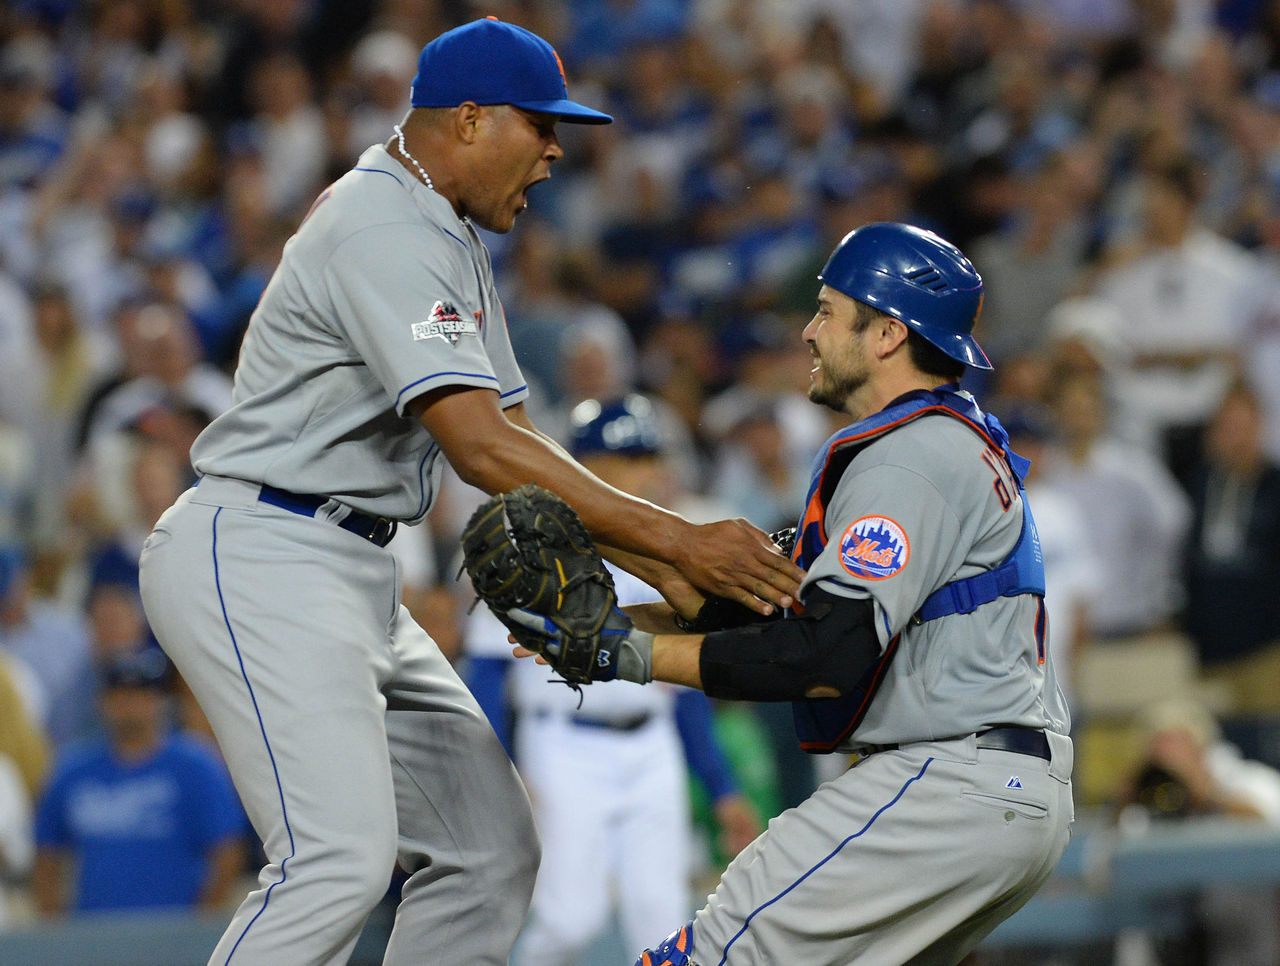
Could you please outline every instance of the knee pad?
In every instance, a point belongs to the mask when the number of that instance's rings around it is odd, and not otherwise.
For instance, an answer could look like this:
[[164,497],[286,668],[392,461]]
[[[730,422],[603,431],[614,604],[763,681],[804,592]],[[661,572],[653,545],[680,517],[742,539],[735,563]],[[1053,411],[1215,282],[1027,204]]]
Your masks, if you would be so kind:
[[634,966],[699,966],[691,957],[693,946],[693,923],[691,922],[671,934],[657,948],[644,950]]

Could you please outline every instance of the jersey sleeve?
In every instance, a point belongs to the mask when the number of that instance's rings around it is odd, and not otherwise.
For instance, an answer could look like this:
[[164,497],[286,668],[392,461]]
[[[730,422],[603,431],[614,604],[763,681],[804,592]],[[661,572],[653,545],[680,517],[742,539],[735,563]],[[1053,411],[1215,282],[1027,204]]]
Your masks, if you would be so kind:
[[882,646],[905,626],[929,593],[947,579],[963,561],[959,548],[960,525],[952,506],[935,484],[913,469],[892,463],[876,462],[864,469],[846,472],[834,492],[827,511],[828,544],[808,571],[806,584],[819,583],[830,593],[875,599],[878,631]]
[[[329,257],[325,277],[327,294],[353,348],[384,388],[401,416],[411,399],[442,386],[457,385],[491,388],[500,394],[519,387],[503,385],[488,355],[481,327],[497,322],[489,318],[467,244],[444,233],[442,238],[423,231],[422,226],[393,224],[367,228],[347,238]],[[379,234],[375,244],[366,235],[375,230]]]

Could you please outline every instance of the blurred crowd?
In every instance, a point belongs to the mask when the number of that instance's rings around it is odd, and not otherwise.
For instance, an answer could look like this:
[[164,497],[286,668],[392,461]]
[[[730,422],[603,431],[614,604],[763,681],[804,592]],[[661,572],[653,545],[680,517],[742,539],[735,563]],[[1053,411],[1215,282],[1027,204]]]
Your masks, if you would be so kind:
[[[238,342],[284,244],[319,192],[402,117],[421,45],[448,27],[489,13],[534,29],[559,49],[573,96],[615,115],[612,126],[561,126],[565,155],[509,236],[486,235],[536,423],[562,435],[575,404],[644,392],[660,413],[674,471],[662,499],[696,519],[743,515],[767,531],[795,522],[815,451],[840,422],[805,399],[810,355],[798,335],[813,311],[819,269],[836,242],[856,224],[890,219],[932,228],[964,249],[986,280],[978,337],[997,369],[971,387],[1035,463],[1029,486],[1046,553],[1054,645],[1064,681],[1090,646],[1172,635],[1187,646],[1228,722],[1280,721],[1280,161],[1280,1],[1236,0],[9,0],[0,11],[0,864],[20,883],[32,868],[31,823],[37,854],[92,849],[40,811],[77,806],[67,788],[86,743],[124,741],[103,689],[154,684],[121,664],[155,648],[137,597],[137,555],[153,521],[192,480],[186,450],[204,424],[229,405]],[[397,537],[410,605],[445,649],[465,662],[465,590],[456,583],[458,530],[479,497],[453,478],[428,522]],[[764,709],[787,805],[821,775],[788,751],[787,719]],[[226,891],[225,815],[203,833],[208,878],[181,901]],[[168,682],[173,722],[197,744],[207,732],[181,682]],[[44,883],[43,912],[75,907],[76,884]],[[133,806],[119,800],[96,804],[102,825]],[[1249,751],[1280,765],[1280,750],[1261,738]],[[190,750],[170,779],[191,781]],[[1074,694],[1085,723],[1089,694]]]

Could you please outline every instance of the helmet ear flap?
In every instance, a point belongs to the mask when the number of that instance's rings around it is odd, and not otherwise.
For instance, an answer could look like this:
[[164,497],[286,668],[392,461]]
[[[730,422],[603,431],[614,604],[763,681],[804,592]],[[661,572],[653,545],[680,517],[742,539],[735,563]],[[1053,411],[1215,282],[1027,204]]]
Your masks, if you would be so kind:
[[902,223],[881,222],[866,225],[849,232],[831,255],[818,278],[825,284],[898,319],[951,358],[979,369],[992,369],[991,363],[971,334],[983,307],[983,280],[970,261],[955,246],[930,231]]

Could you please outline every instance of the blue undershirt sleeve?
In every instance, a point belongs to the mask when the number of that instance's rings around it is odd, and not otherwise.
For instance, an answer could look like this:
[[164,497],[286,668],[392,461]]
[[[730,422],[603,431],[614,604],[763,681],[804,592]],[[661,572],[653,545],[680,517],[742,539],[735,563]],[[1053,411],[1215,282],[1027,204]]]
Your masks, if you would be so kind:
[[737,785],[714,735],[710,701],[702,692],[682,687],[677,694],[675,702],[675,720],[689,766],[705,789],[711,802],[717,801],[725,795],[737,792]]

